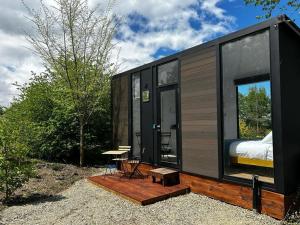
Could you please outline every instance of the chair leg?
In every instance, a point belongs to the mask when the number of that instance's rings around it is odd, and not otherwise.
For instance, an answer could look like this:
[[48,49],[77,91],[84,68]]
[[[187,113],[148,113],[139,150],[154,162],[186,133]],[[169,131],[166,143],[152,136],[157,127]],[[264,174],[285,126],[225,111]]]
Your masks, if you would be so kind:
[[109,174],[110,170],[110,169],[109,165],[106,165],[105,167],[105,171],[104,176],[107,176]]

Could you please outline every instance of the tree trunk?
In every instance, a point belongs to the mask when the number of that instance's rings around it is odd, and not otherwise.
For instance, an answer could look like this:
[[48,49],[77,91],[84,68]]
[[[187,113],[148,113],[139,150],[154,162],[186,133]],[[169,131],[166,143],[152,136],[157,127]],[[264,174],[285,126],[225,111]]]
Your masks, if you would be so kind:
[[9,179],[8,176],[8,170],[6,166],[5,169],[5,174],[6,178],[5,183],[5,201],[7,202],[9,198],[9,194],[8,179]]
[[85,157],[84,150],[84,124],[82,119],[80,119],[80,166],[81,168],[84,164],[84,155]]
[[[5,201],[7,202],[9,198],[9,186],[8,182],[9,178],[8,169],[8,165],[6,165],[4,170],[5,172]],[[6,161],[7,159],[8,155],[7,157],[8,151],[7,153],[6,143],[4,143],[4,156]]]

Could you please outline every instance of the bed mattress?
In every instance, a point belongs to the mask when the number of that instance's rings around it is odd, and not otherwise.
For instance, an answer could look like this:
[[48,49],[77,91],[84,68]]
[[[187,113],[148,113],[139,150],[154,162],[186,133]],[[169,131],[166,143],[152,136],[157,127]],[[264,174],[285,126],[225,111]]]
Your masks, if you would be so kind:
[[253,159],[257,159],[273,161],[273,144],[271,143],[263,143],[260,141],[235,141],[230,144],[229,154],[233,157],[241,157]]

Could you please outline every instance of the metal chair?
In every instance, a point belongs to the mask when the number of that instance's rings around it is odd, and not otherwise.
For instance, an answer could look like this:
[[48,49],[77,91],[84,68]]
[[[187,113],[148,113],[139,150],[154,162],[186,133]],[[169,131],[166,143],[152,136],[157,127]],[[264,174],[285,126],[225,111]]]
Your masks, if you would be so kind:
[[[106,164],[105,166],[105,170],[104,175],[113,175],[114,173],[115,172],[112,172],[117,170],[116,164]],[[109,174],[108,172],[109,170]]]
[[171,132],[161,132],[161,156],[163,157],[168,156],[168,154],[172,151],[172,147],[170,145],[171,136]]
[[141,148],[141,132],[137,132],[135,133],[140,150]]
[[[128,152],[130,151],[131,147],[132,146],[119,146],[118,149],[118,151],[126,151],[127,153],[115,158],[112,158],[110,157],[108,162],[106,163],[105,167],[105,171],[104,175],[108,175],[108,174],[112,175],[114,174],[113,169],[115,172],[119,168],[122,173],[126,173],[126,168],[124,164],[124,162],[128,160]],[[116,163],[111,163],[114,162]]]
[[135,157],[131,159],[126,162],[130,165],[131,169],[128,173],[128,175],[127,175],[130,180],[133,176],[135,176],[139,177],[144,178],[144,177],[143,173],[139,170],[139,167],[141,163],[141,160],[139,158]]
[[123,151],[127,151],[127,153],[122,156],[124,158],[128,158],[128,151],[129,153],[131,149],[131,146],[120,146],[119,145],[118,150]]
[[[118,158],[115,158],[112,160],[116,162],[116,167],[120,169],[121,174],[126,175],[126,174],[128,171],[128,170],[125,163],[126,162],[128,161],[128,153],[131,149],[131,146],[119,146],[118,149],[118,151],[124,151],[128,152],[122,155]],[[119,166],[118,164],[119,162]]]

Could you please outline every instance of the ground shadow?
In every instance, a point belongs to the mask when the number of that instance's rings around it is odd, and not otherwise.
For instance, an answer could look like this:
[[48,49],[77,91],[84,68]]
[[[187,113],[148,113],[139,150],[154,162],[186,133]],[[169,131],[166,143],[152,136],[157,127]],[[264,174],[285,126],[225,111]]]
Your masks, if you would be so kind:
[[39,204],[47,202],[54,202],[59,201],[65,199],[65,197],[61,195],[55,195],[38,193],[34,193],[27,196],[17,195],[12,197],[9,201],[3,203],[7,206],[12,206],[30,204]]

